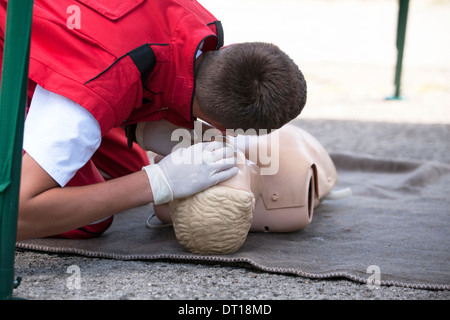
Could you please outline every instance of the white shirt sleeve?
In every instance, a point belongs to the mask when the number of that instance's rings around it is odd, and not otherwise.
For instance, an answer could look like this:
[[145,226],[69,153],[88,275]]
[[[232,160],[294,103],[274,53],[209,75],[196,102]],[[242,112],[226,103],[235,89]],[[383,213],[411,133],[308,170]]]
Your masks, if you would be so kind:
[[99,124],[90,112],[78,104],[67,98],[44,89],[38,85],[34,93],[25,123],[24,134],[24,149],[57,183],[61,186],[65,186],[79,169],[83,167],[92,156],[99,146],[101,141],[101,130]]

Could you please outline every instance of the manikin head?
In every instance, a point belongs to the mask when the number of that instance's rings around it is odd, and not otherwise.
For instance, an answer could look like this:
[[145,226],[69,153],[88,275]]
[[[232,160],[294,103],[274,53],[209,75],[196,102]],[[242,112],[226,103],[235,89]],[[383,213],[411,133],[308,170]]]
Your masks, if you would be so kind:
[[[228,180],[189,197],[169,202],[169,221],[172,222],[177,239],[184,248],[193,253],[202,254],[229,254],[238,250],[244,242],[251,227],[255,209],[255,194],[258,194],[259,183],[255,183],[259,176],[259,168],[246,160],[242,152],[238,152],[239,159],[238,163],[239,173]],[[154,208],[157,213],[158,208]]]
[[256,144],[260,149],[273,150],[270,145],[277,141],[266,137],[245,137],[246,144],[239,143],[239,150],[237,149],[239,173],[230,179],[192,196],[154,207],[156,215],[163,223],[172,223],[178,241],[188,251],[198,254],[229,254],[237,251],[244,243],[249,232],[292,232],[306,227],[312,220],[314,207],[318,205],[321,198],[331,191],[337,179],[336,169],[330,157],[317,140],[306,132],[292,125],[287,125],[276,131],[280,139],[278,160],[271,159],[280,163],[277,173],[266,175],[262,174],[264,165],[258,158],[255,162],[248,160],[250,148]]

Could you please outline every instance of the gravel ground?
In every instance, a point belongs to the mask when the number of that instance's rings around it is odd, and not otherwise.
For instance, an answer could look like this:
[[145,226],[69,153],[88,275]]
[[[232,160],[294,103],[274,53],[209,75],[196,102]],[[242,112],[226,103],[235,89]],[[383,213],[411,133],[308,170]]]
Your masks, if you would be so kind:
[[[411,2],[404,64],[402,101],[386,101],[384,97],[392,95],[395,59],[395,37],[397,1],[391,0],[372,1],[344,0],[295,1],[237,0],[218,1],[205,0],[201,2],[222,20],[226,33],[226,43],[257,40],[278,43],[300,65],[308,81],[309,90],[308,105],[296,123],[317,137],[329,152],[355,152],[393,159],[402,158],[450,162],[450,150],[447,145],[450,140],[450,48],[441,40],[448,37],[450,9],[449,1],[423,1]],[[315,280],[294,276],[264,273],[252,269],[227,266],[167,262],[121,261],[55,254],[48,254],[17,250],[16,255],[16,273],[23,278],[22,283],[14,292],[15,296],[33,300],[49,300],[72,299],[81,300],[130,299],[181,300],[209,299],[214,300],[230,299],[269,300],[325,299],[336,300],[358,299],[369,300],[449,300],[450,291],[433,291],[394,287],[369,288],[365,285],[341,279]],[[69,265],[79,267],[81,283],[79,290],[68,286],[71,274],[67,273]],[[243,32],[241,26],[252,26]]]
[[[161,262],[128,261],[124,262],[104,259],[97,259],[59,255],[38,254],[31,252],[18,252],[17,257],[17,271],[23,278],[23,282],[15,292],[20,297],[32,300],[36,299],[117,300],[127,299],[136,300],[146,299],[159,300],[275,300],[312,299],[317,300],[326,299],[330,300],[337,299],[343,300],[356,299],[391,299],[402,300],[409,299],[446,300],[450,298],[449,291],[432,291],[393,287],[381,287],[377,289],[371,289],[365,285],[343,280],[315,280],[294,276],[265,273],[250,269],[224,266]],[[72,265],[80,266],[81,289],[70,289],[67,285],[70,275],[66,269]]]

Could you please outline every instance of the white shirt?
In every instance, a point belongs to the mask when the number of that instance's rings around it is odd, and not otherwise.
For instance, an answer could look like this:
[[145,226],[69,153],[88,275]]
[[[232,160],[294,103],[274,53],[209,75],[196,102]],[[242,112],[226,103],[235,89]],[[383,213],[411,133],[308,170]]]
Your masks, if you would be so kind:
[[101,141],[101,130],[99,124],[90,112],[78,104],[67,98],[44,89],[38,85],[34,93],[25,123],[24,134],[24,149],[57,183],[61,186],[65,186],[79,169],[83,167],[92,156],[99,146]]

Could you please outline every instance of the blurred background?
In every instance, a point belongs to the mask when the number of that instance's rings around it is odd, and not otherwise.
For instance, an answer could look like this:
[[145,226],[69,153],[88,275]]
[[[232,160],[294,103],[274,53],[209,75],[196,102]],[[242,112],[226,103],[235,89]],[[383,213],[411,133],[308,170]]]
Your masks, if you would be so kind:
[[395,48],[399,5],[398,0],[229,0],[225,1],[209,0],[199,0],[222,22],[225,33],[225,44],[248,41],[262,41],[274,43],[291,56],[304,73],[308,83],[308,103],[300,119],[327,119],[419,123],[450,123],[450,0],[410,0],[403,61],[402,92],[403,101],[386,101],[385,98],[394,95],[394,80],[397,52]]

